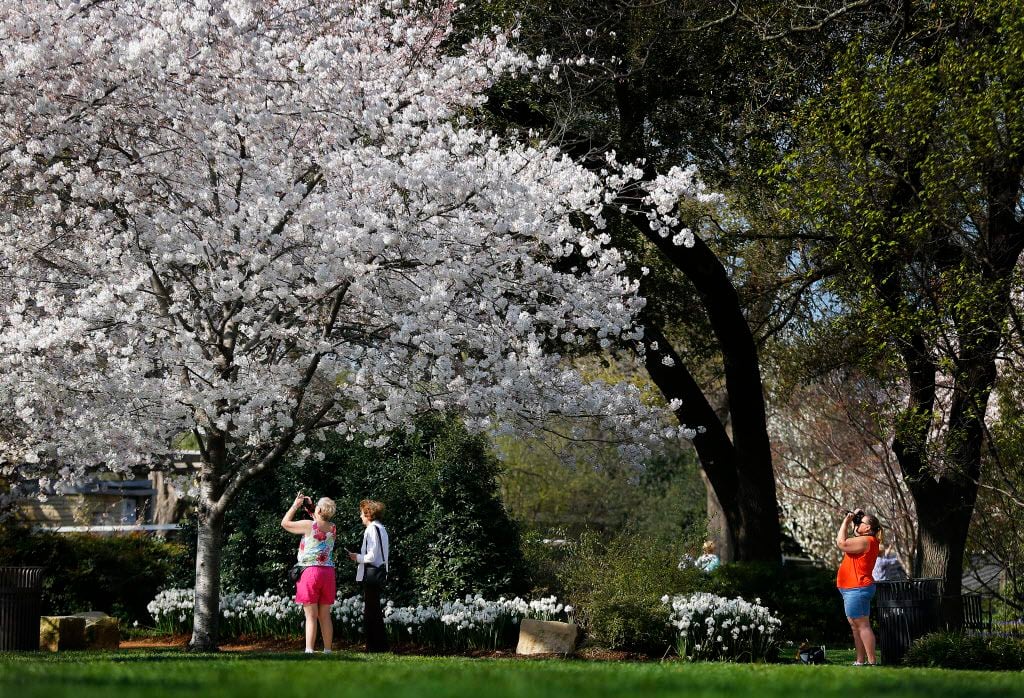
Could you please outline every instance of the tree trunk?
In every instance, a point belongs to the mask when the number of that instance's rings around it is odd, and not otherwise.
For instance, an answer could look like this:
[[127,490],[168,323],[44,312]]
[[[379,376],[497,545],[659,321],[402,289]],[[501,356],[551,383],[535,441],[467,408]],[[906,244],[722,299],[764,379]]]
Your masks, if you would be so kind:
[[910,406],[906,412],[908,427],[897,432],[893,447],[914,501],[918,518],[917,553],[912,573],[918,577],[939,577],[943,579],[942,615],[947,628],[958,629],[962,626],[962,586],[963,564],[970,524],[978,492],[981,473],[981,447],[985,414],[992,383],[994,379],[996,338],[991,336],[978,355],[961,359],[966,369],[955,376],[953,400],[949,411],[948,430],[944,437],[945,469],[937,474],[926,457],[935,399],[935,366],[922,348],[923,340],[916,335],[911,349],[905,352],[911,389]]
[[706,474],[702,468],[700,475],[706,491],[706,499],[708,526],[708,537],[715,545],[717,553],[722,563],[728,563],[736,560],[734,541],[734,535],[730,527],[724,510]]
[[[658,349],[646,351],[645,362],[649,375],[668,401],[679,399],[682,403],[675,414],[683,425],[701,429],[693,440],[703,471],[711,485],[723,513],[723,519],[729,533],[729,545],[737,561],[761,561],[779,563],[781,559],[781,533],[777,508],[774,476],[764,420],[758,428],[756,420],[743,420],[744,431],[765,431],[761,437],[742,434],[734,418],[734,438],[730,439],[726,429],[696,382],[657,325],[648,323],[645,328],[647,341],[656,343]],[[745,409],[738,404],[745,398],[760,401],[763,416],[763,399],[759,380],[755,388],[735,381],[728,385],[730,416]]]
[[[634,212],[626,215],[638,232],[660,251],[665,261],[687,277],[695,288],[708,317],[722,356],[732,437],[728,435],[703,392],[670,345],[660,326],[646,318],[647,341],[656,340],[662,351],[649,351],[646,363],[650,375],[667,400],[680,399],[684,404],[676,413],[682,425],[706,429],[693,440],[698,457],[724,513],[737,560],[781,563],[781,531],[777,508],[777,497],[757,346],[733,282],[722,262],[699,236],[692,248],[681,247],[652,231],[646,215]],[[654,105],[644,90],[622,78],[615,85],[621,162],[642,161],[645,180],[653,179],[655,172],[644,129]],[[673,361],[667,365],[662,362],[669,357]]]
[[932,498],[926,502],[918,502],[918,514],[919,518],[918,539],[919,554],[915,564],[914,575],[921,577],[938,577],[943,579],[943,597],[941,607],[944,622],[947,628],[957,631],[962,625],[962,587],[963,563],[972,507],[965,510],[955,492],[950,492],[950,496]]
[[218,650],[219,608],[221,561],[226,505],[223,483],[223,476],[227,468],[227,441],[220,432],[214,432],[207,439],[199,475],[200,494],[198,498],[197,513],[198,523],[193,628],[193,634],[188,646],[190,650],[214,652]]
[[[152,520],[153,524],[173,524],[181,520],[188,506],[188,500],[181,496],[174,486],[167,473],[160,471],[151,471],[150,476],[155,492],[153,499]],[[166,538],[167,531],[159,531],[155,534],[161,538]]]
[[199,651],[217,651],[219,616],[220,569],[224,524],[224,515],[222,510],[204,496],[198,508],[198,532],[196,566],[193,634],[189,644],[189,649]]

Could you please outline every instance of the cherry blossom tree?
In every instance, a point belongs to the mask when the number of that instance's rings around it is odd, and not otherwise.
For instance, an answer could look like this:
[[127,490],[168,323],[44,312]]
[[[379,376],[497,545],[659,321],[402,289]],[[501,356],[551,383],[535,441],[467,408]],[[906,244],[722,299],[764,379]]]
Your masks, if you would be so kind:
[[[60,484],[99,468],[125,472],[159,463],[183,434],[193,436],[203,457],[197,483],[199,524],[193,649],[216,647],[221,533],[225,512],[238,488],[291,454],[309,454],[325,429],[372,442],[426,410],[458,411],[472,428],[537,423],[547,415],[600,417],[608,430],[638,447],[661,423],[630,386],[585,382],[557,353],[558,345],[640,341],[636,317],[644,303],[603,229],[602,209],[640,174],[625,166],[590,173],[545,143],[501,140],[481,127],[475,116],[488,87],[503,75],[533,70],[543,80],[547,61],[518,54],[497,31],[448,51],[452,7],[392,1],[201,0],[185,3],[139,0],[48,2],[28,0],[0,7],[0,390],[11,410],[0,455],[8,470],[32,467]],[[693,176],[677,172],[647,188],[654,197],[687,196]],[[650,200],[647,209],[665,210],[665,234],[673,233],[668,202]]]

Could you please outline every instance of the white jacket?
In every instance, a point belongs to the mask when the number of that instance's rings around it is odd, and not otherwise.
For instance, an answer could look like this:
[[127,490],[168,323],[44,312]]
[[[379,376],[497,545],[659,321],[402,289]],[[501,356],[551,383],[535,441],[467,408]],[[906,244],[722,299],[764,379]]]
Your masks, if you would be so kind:
[[[388,571],[389,549],[389,539],[385,527],[377,521],[372,521],[365,529],[360,553],[355,557],[358,563],[356,574],[356,581],[363,581],[366,563],[377,567],[383,563]],[[378,537],[375,531],[379,531],[380,541],[382,550],[378,550]]]

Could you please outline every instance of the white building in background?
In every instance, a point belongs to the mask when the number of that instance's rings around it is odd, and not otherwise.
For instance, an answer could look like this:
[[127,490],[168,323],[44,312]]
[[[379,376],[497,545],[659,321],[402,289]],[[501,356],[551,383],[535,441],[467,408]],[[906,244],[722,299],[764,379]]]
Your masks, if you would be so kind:
[[29,524],[38,529],[59,532],[80,532],[113,533],[144,531],[166,532],[179,529],[178,523],[188,506],[187,499],[176,483],[186,480],[196,469],[200,454],[195,451],[178,451],[166,470],[152,470],[145,479],[95,478],[60,494],[36,491],[17,501],[14,515],[16,520]]

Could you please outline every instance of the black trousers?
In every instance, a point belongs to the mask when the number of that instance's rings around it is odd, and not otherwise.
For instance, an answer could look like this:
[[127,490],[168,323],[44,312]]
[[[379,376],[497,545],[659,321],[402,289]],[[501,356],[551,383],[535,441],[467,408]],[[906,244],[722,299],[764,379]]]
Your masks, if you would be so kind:
[[371,586],[364,584],[364,627],[366,635],[366,652],[386,652],[389,648],[380,600],[380,588],[376,586]]

